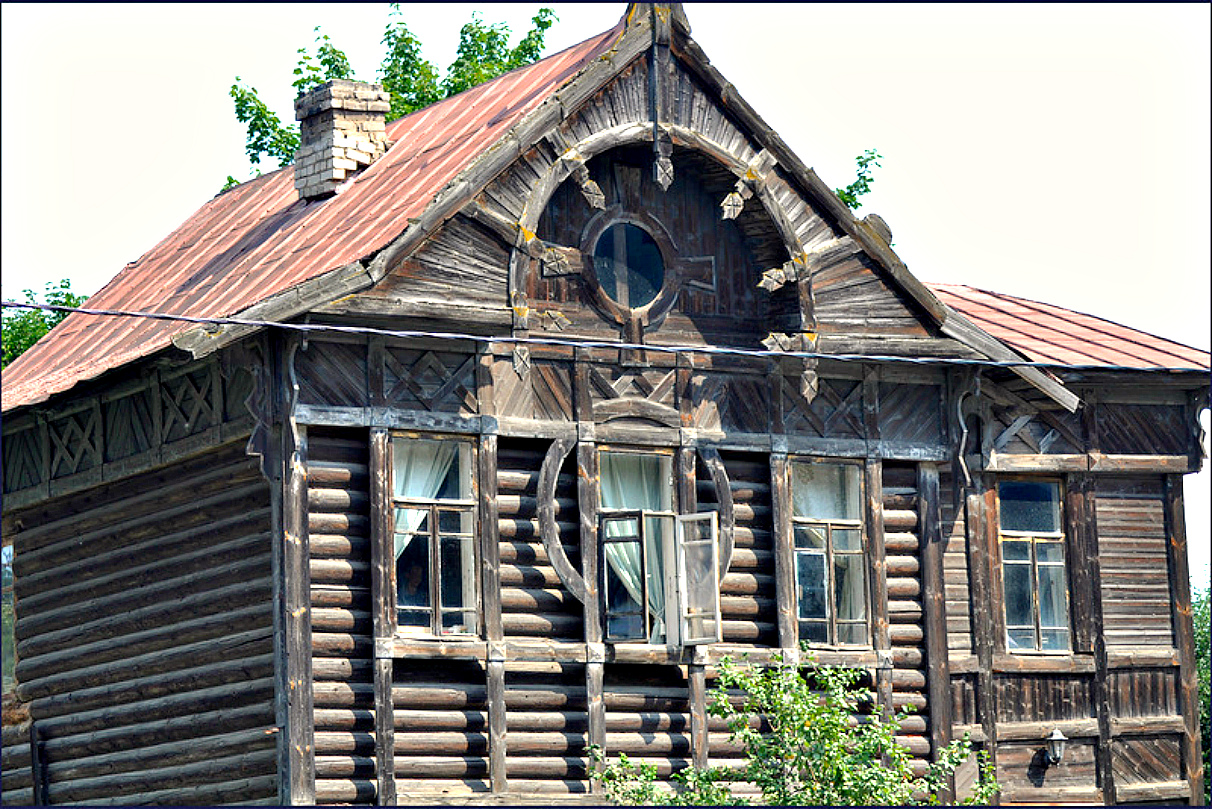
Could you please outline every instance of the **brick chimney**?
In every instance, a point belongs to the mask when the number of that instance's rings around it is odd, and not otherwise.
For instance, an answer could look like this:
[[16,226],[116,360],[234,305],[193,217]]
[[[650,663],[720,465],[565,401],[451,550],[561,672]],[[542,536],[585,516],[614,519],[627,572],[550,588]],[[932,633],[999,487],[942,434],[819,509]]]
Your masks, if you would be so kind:
[[388,145],[385,133],[385,115],[390,109],[390,96],[381,85],[347,80],[332,80],[315,88],[295,101],[296,117],[301,123],[301,145],[295,156],[295,185],[301,199],[319,199],[330,195],[352,174],[384,155]]

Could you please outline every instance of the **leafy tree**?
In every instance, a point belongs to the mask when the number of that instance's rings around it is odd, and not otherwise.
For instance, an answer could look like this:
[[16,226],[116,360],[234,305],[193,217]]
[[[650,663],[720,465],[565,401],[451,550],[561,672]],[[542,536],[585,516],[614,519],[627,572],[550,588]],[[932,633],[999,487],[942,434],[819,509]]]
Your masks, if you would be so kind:
[[1205,805],[1212,805],[1212,757],[1210,751],[1212,728],[1210,721],[1210,662],[1210,620],[1209,587],[1195,590],[1192,601],[1194,630],[1194,639],[1200,708],[1200,723],[1203,754]]
[[[763,805],[906,805],[923,802],[937,803],[950,775],[973,753],[967,737],[942,749],[923,777],[913,775],[910,753],[894,740],[907,713],[904,709],[889,721],[870,711],[870,694],[860,687],[862,670],[831,667],[799,667],[777,658],[771,667],[740,667],[726,658],[719,666],[719,687],[714,691],[709,713],[727,720],[733,740],[743,744],[746,766],[738,772],[723,768],[691,769],[675,774],[676,792],[657,786],[655,766],[634,764],[624,756],[597,775],[611,800],[628,805],[744,805],[746,801],[730,794],[727,783],[739,780],[758,787]],[[981,781],[963,803],[987,804],[998,790],[984,752],[980,752]],[[737,709],[727,689],[739,689],[744,699]],[[600,749],[590,752],[599,761],[603,760]]]
[[[510,28],[504,23],[486,24],[477,13],[462,27],[457,55],[441,81],[434,65],[421,57],[421,42],[407,29],[399,3],[392,3],[388,21],[381,43],[386,48],[377,76],[391,96],[390,121],[512,70],[538,61],[543,49],[546,32],[557,19],[552,9],[543,8],[532,19],[533,27],[513,48],[509,48]],[[290,165],[299,146],[298,125],[284,123],[260,98],[256,89],[243,84],[238,76],[228,92],[235,104],[236,117],[246,128],[246,150],[250,163],[256,168],[264,157],[274,158],[279,166]],[[316,26],[316,53],[314,58],[305,47],[299,49],[293,85],[299,95],[328,80],[355,78],[347,56]],[[233,176],[228,175],[223,191],[240,184]]]
[[[1,368],[6,367],[67,316],[67,312],[27,309],[5,308],[2,320],[2,332],[3,354]],[[47,305],[70,307],[77,307],[84,303],[87,296],[72,294],[69,279],[63,279],[57,286],[49,282],[45,286],[44,300]],[[24,292],[27,303],[35,304],[39,302],[34,292],[26,288]]]
[[857,175],[855,181],[843,188],[835,189],[835,193],[852,209],[858,209],[862,204],[858,198],[870,192],[870,187],[873,180],[873,167],[880,167],[879,159],[883,157],[874,149],[868,149],[856,158],[857,168]]
[[9,692],[15,686],[15,641],[14,628],[15,620],[13,591],[12,546],[7,546],[2,549],[2,594],[0,601],[0,611],[2,611],[2,630],[0,630],[0,641],[3,645],[3,669],[2,686],[5,693]]

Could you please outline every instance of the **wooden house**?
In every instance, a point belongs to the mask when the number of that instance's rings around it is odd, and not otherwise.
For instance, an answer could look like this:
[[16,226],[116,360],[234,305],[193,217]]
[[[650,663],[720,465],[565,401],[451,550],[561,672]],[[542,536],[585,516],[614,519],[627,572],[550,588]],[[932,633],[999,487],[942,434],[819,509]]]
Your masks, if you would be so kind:
[[[721,656],[795,654],[806,641],[816,661],[863,667],[882,707],[915,706],[901,739],[919,761],[966,732],[993,757],[1005,802],[1201,802],[1202,789],[1182,479],[1201,466],[1197,414],[1208,405],[1209,354],[1085,315],[964,286],[926,286],[905,269],[879,217],[856,218],[707,61],[677,4],[631,4],[615,29],[385,126],[381,87],[329,83],[296,102],[305,141],[295,164],[218,195],[88,302],[89,309],[196,319],[74,313],[4,374],[3,532],[15,548],[19,693],[32,719],[4,736],[4,803],[341,803],[594,801],[586,745],[653,763],[664,776],[689,764],[736,762],[739,752],[704,707]],[[1069,741],[1059,764],[1047,760],[1044,739],[1058,729]]]

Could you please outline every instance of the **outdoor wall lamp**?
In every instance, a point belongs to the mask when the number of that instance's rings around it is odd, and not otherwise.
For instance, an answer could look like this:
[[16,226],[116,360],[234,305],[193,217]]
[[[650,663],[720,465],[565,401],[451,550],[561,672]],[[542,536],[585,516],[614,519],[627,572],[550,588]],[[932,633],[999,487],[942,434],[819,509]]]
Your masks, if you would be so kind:
[[1053,765],[1059,765],[1063,756],[1067,739],[1059,728],[1054,728],[1046,740],[1046,752],[1048,764]]

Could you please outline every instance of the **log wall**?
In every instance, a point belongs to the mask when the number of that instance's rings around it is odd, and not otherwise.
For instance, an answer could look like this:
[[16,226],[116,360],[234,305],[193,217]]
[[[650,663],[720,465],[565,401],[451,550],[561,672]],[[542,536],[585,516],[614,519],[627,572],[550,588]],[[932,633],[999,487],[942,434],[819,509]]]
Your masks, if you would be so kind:
[[[274,677],[269,486],[240,440],[147,473],[6,515],[19,550],[15,557],[19,697],[28,702],[36,747],[34,772],[46,801],[94,804],[272,802],[277,801],[277,734],[274,715]],[[35,797],[17,786],[17,797]]]

